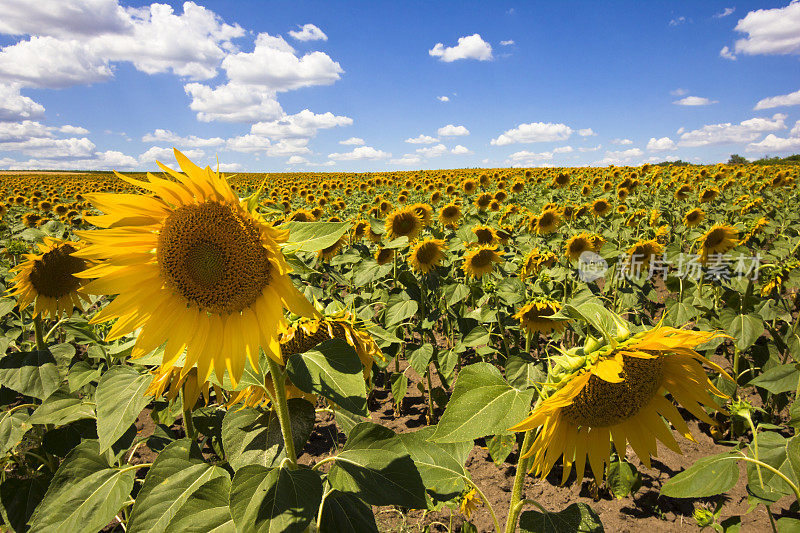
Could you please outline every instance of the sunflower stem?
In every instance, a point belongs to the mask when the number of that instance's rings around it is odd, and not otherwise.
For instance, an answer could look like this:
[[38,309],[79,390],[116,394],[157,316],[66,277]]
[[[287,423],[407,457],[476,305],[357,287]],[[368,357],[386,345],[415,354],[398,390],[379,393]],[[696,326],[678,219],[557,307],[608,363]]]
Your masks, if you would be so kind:
[[34,319],[34,325],[36,345],[38,351],[46,351],[46,343],[43,334],[43,325],[42,320],[40,315],[35,315],[33,321]]
[[505,533],[513,533],[516,528],[517,519],[522,508],[519,504],[521,500],[523,484],[526,476],[530,457],[524,457],[532,444],[533,436],[533,430],[528,430],[525,433],[522,445],[520,446],[519,455],[510,504],[509,505],[509,511],[505,529]]
[[275,400],[274,404],[284,441],[286,453],[286,457],[289,461],[289,468],[293,470],[297,468],[297,460],[290,422],[286,392],[285,386],[286,374],[272,358],[267,357],[275,391]]
[[182,405],[183,423],[186,436],[188,437],[193,441],[197,441],[197,433],[193,421],[192,413],[193,405],[188,405],[187,400],[186,388],[188,380],[185,380],[181,387],[181,399]]

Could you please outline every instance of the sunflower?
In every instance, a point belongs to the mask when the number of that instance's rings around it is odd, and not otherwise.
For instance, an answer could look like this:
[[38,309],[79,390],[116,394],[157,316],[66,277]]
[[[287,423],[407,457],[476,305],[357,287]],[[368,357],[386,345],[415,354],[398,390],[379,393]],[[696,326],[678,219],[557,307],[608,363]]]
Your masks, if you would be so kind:
[[477,182],[473,179],[466,179],[462,184],[462,189],[464,193],[469,194],[474,193],[477,188]]
[[705,212],[699,208],[695,208],[686,213],[684,217],[684,222],[685,226],[690,227],[695,227],[699,225],[705,218]]
[[485,246],[492,245],[498,242],[498,237],[496,231],[492,227],[484,225],[480,225],[472,228],[472,231],[478,239],[476,244],[480,246]]
[[347,234],[344,234],[333,244],[323,249],[318,251],[317,257],[324,262],[330,262],[330,260],[340,252],[345,243],[347,239]]
[[633,274],[638,275],[644,269],[649,267],[654,257],[663,253],[663,247],[654,239],[649,240],[641,240],[635,243],[628,251],[628,259],[630,267],[633,269]]
[[587,251],[597,253],[602,245],[602,240],[599,236],[590,234],[584,232],[570,238],[566,243],[565,248],[565,255],[574,261],[577,261],[583,253]]
[[477,490],[473,488],[463,496],[459,509],[462,515],[466,516],[467,520],[471,519],[472,513],[476,511],[478,506],[484,505],[481,497],[477,494]]
[[391,240],[404,236],[411,240],[417,237],[421,231],[423,223],[421,217],[411,208],[406,208],[393,211],[386,219],[385,226],[387,237]]
[[556,260],[556,256],[552,252],[546,251],[542,252],[539,248],[533,248],[526,256],[524,260],[521,272],[521,278],[524,279],[539,272],[543,268],[548,268],[554,264]]
[[561,304],[554,300],[548,299],[539,299],[530,302],[521,308],[513,317],[519,320],[521,328],[528,334],[539,333],[548,334],[554,331],[563,331],[565,328],[565,321],[559,320],[554,320],[552,316],[561,310]]
[[562,172],[557,175],[553,180],[551,184],[551,188],[561,188],[565,187],[570,184],[571,178],[568,173]]
[[611,211],[612,207],[611,203],[605,199],[601,198],[594,201],[591,206],[592,213],[596,216],[605,216]]
[[186,406],[193,407],[202,396],[206,405],[210,402],[210,392],[213,388],[218,403],[223,403],[223,396],[222,389],[216,384],[211,385],[208,381],[199,382],[196,366],[183,373],[183,368],[179,366],[157,368],[153,373],[154,377],[144,395],[151,395],[156,398],[163,397],[168,401],[174,401],[183,389],[184,394],[183,401]]
[[466,254],[462,268],[465,274],[473,278],[480,278],[492,271],[494,263],[499,263],[503,261],[501,257],[497,252],[495,246],[481,246],[476,249]]
[[92,325],[118,319],[106,336],[107,341],[118,339],[140,328],[132,354],[133,358],[144,356],[166,342],[161,368],[173,367],[185,350],[184,376],[196,364],[199,381],[208,381],[213,370],[221,383],[226,368],[235,387],[248,361],[257,371],[261,349],[277,362],[283,361],[277,336],[285,323],[283,313],[285,308],[298,315],[314,316],[318,313],[294,286],[289,276],[290,269],[279,246],[288,239],[288,231],[267,224],[248,202],[239,200],[224,177],[208,168],[201,169],[175,149],[182,174],[158,163],[175,181],[147,174],[148,182],[117,174],[123,181],[156,193],[154,197],[130,194],[97,193],[87,196],[94,206],[107,214],[88,218],[93,225],[107,229],[75,232],[90,245],[75,253],[78,257],[102,262],[78,275],[83,278],[95,279],[84,287],[89,294],[116,294],[116,298],[91,319]]
[[683,200],[688,198],[693,188],[687,184],[686,185],[682,185],[675,191],[674,195],[676,199]]
[[557,229],[561,222],[561,217],[558,210],[555,208],[550,208],[545,210],[538,216],[533,216],[529,221],[529,231],[538,234],[548,234],[553,232]]
[[300,208],[293,212],[288,218],[289,221],[298,222],[312,222],[316,220],[316,218],[313,213],[309,210]]
[[460,206],[454,203],[450,203],[443,207],[439,214],[439,219],[441,223],[445,226],[455,226],[460,218],[461,216],[461,211]]
[[71,254],[80,248],[80,243],[45,237],[43,243],[38,244],[39,254],[23,254],[25,260],[13,270],[18,273],[10,280],[15,286],[9,290],[10,296],[17,296],[20,310],[25,309],[29,304],[34,303],[33,316],[47,316],[54,318],[62,314],[70,315],[75,307],[83,310],[82,298],[87,299],[83,289],[84,281],[75,276],[86,268],[87,262]]
[[723,254],[734,248],[738,243],[738,230],[732,226],[722,225],[715,225],[706,233],[697,239],[697,244],[700,250],[700,260],[703,264],[707,263],[710,254]]
[[574,463],[578,480],[583,479],[587,455],[592,473],[597,480],[603,480],[605,465],[609,463],[611,442],[623,454],[628,442],[643,463],[649,468],[651,456],[657,456],[656,438],[678,454],[680,450],[662,416],[667,419],[686,439],[694,440],[683,418],[666,394],[702,421],[715,425],[701,405],[718,409],[709,392],[721,398],[726,397],[708,379],[701,363],[709,364],[730,380],[721,368],[709,362],[692,349],[696,346],[723,335],[713,332],[690,331],[658,326],[629,338],[618,338],[615,345],[607,345],[586,354],[583,349],[573,349],[571,353],[554,357],[547,383],[553,392],[541,402],[527,418],[510,429],[514,431],[538,430],[535,440],[523,457],[533,456],[531,471],[545,478],[559,457],[563,456],[562,484],[566,482]]
[[714,187],[709,187],[700,192],[698,199],[699,203],[708,203],[714,200],[718,196],[720,192],[718,188]]
[[375,259],[379,265],[383,265],[387,263],[393,259],[395,254],[395,250],[387,248],[379,248],[375,255]]
[[481,193],[478,197],[474,202],[475,206],[482,211],[486,210],[490,205],[494,199],[490,193]]
[[444,241],[439,239],[426,239],[415,246],[409,255],[408,262],[414,271],[426,274],[433,267],[440,263],[445,256],[444,250],[446,245]]
[[369,222],[365,220],[357,220],[354,225],[351,238],[351,242],[355,243],[359,241],[365,237],[370,226]]

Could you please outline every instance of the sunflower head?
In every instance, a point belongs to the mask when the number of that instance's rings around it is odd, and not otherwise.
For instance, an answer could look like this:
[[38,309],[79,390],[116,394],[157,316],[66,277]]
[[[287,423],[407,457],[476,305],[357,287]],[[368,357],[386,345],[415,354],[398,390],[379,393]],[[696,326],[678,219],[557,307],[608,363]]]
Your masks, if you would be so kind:
[[641,240],[635,243],[628,251],[628,260],[633,270],[633,274],[637,275],[643,270],[648,268],[652,260],[663,253],[663,247],[654,239],[648,240]]
[[549,268],[556,262],[556,256],[554,253],[547,251],[542,251],[538,248],[533,248],[526,256],[524,260],[521,272],[521,277],[524,279],[539,272],[544,268]]
[[416,245],[408,256],[408,261],[413,270],[420,273],[425,274],[444,259],[446,246],[444,241],[439,239],[425,239]]
[[565,245],[565,255],[574,261],[577,261],[584,252],[598,252],[603,243],[602,237],[595,235],[583,232],[568,239]]
[[495,229],[489,226],[483,225],[473,226],[472,231],[477,238],[477,245],[482,246],[487,246],[492,245],[499,241]]
[[375,254],[375,259],[379,265],[383,265],[387,263],[393,259],[395,255],[395,249],[389,248],[382,248],[381,246]]
[[567,322],[554,319],[553,316],[561,310],[561,304],[554,300],[547,298],[541,298],[530,302],[521,308],[513,317],[518,319],[523,330],[528,334],[540,333],[544,334],[548,334],[554,331],[563,331]]
[[442,208],[439,214],[439,219],[443,226],[455,226],[460,218],[461,216],[461,209],[459,205],[454,203],[449,203]]
[[592,212],[595,216],[605,216],[611,211],[612,207],[611,203],[605,199],[601,198],[594,201],[591,206]]
[[486,210],[494,200],[494,197],[489,193],[482,193],[476,199],[474,203],[477,208],[482,211]]
[[684,224],[688,227],[695,227],[699,225],[705,218],[705,213],[701,208],[695,208],[686,213],[684,217]]
[[418,236],[422,228],[423,224],[422,220],[415,210],[411,208],[406,208],[393,211],[387,218],[385,223],[386,235],[392,240],[404,236],[412,240]]
[[480,278],[491,272],[495,263],[499,263],[503,261],[502,257],[497,252],[495,246],[480,246],[465,255],[464,261],[462,268],[465,274],[473,278]]
[[700,259],[703,264],[707,263],[710,254],[723,254],[729,251],[739,244],[738,236],[739,234],[735,227],[725,225],[715,225],[696,241],[700,251]]

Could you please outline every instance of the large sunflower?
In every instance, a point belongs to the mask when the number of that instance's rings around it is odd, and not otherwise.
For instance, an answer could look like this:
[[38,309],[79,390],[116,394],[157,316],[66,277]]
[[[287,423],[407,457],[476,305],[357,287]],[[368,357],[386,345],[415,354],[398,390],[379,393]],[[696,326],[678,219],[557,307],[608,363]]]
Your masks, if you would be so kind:
[[577,261],[583,253],[588,251],[593,252],[598,252],[603,242],[601,237],[583,232],[570,238],[565,245],[565,255],[574,261]]
[[713,421],[700,404],[716,409],[716,404],[709,393],[725,397],[708,379],[701,363],[708,364],[727,377],[723,370],[709,362],[693,350],[698,345],[720,336],[718,333],[682,330],[669,327],[657,327],[613,346],[608,345],[583,356],[583,350],[554,359],[559,360],[551,370],[548,384],[557,390],[536,406],[528,418],[511,428],[512,431],[539,430],[535,440],[525,455],[534,457],[531,470],[543,477],[547,476],[559,457],[563,457],[562,483],[566,482],[574,463],[578,480],[583,478],[587,456],[595,479],[602,480],[609,459],[611,442],[623,454],[628,442],[644,464],[650,468],[650,456],[657,456],[656,438],[678,454],[680,449],[662,418],[666,419],[687,439],[694,440],[678,410],[666,394],[699,419],[713,425]]
[[91,319],[92,324],[118,319],[105,338],[110,342],[141,328],[132,353],[133,358],[147,354],[166,342],[162,367],[172,367],[185,350],[184,375],[196,364],[199,382],[207,381],[213,370],[220,382],[226,370],[235,386],[248,360],[258,370],[260,348],[275,361],[282,361],[278,336],[285,323],[283,313],[285,308],[298,315],[315,316],[317,312],[292,284],[289,275],[290,269],[279,246],[288,239],[288,232],[267,224],[248,204],[237,197],[224,177],[208,168],[201,169],[175,149],[176,158],[184,174],[159,164],[163,171],[173,177],[174,181],[148,174],[148,181],[140,181],[118,174],[123,181],[155,193],[155,197],[139,195],[99,193],[87,196],[95,207],[108,214],[88,218],[93,225],[106,229],[77,232],[89,245],[75,254],[82,258],[100,261],[99,265],[82,272],[79,277],[95,279],[84,287],[88,293],[117,295],[115,299]]
[[723,254],[729,251],[738,245],[738,230],[732,226],[722,225],[715,225],[706,233],[697,240],[697,244],[700,252],[700,261],[704,264],[708,262],[708,258],[710,254]]
[[466,254],[462,268],[466,275],[476,278],[480,278],[492,271],[494,263],[499,263],[503,261],[502,257],[497,252],[495,246],[481,246]]
[[529,221],[529,232],[534,232],[537,234],[548,234],[553,232],[557,229],[561,222],[561,217],[557,208],[550,208],[545,210],[538,216],[532,216]]
[[450,203],[443,207],[439,214],[439,219],[443,226],[455,226],[461,216],[461,211],[460,206],[454,203]]
[[411,241],[418,236],[423,226],[422,218],[411,207],[394,211],[387,217],[385,224],[386,235],[390,239],[394,239],[405,236]]
[[684,222],[685,226],[690,227],[695,227],[699,225],[705,218],[705,212],[699,208],[695,208],[686,213],[684,217]]
[[444,240],[438,239],[426,239],[415,246],[408,257],[408,262],[413,270],[425,274],[444,259],[446,246]]
[[33,303],[33,316],[48,316],[52,318],[62,314],[71,314],[75,307],[82,309],[82,299],[86,293],[82,288],[84,281],[75,276],[87,267],[87,262],[70,254],[79,250],[80,243],[45,237],[43,243],[38,244],[39,254],[24,254],[25,261],[14,269],[18,274],[10,281],[16,285],[9,291],[11,296],[18,296],[18,305],[21,310]]
[[552,319],[552,316],[561,310],[561,304],[555,300],[545,298],[532,301],[519,309],[519,310],[513,317],[519,320],[521,328],[528,334],[539,333],[548,334],[554,331],[564,331],[566,325],[565,321]]

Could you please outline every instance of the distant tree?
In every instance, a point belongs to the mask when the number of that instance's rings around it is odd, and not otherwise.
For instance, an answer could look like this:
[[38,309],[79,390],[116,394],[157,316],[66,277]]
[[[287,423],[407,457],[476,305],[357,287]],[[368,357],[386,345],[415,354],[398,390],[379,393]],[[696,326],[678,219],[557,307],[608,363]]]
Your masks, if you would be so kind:
[[747,159],[737,154],[732,154],[729,159],[727,163],[727,164],[732,165],[748,164],[749,162]]

